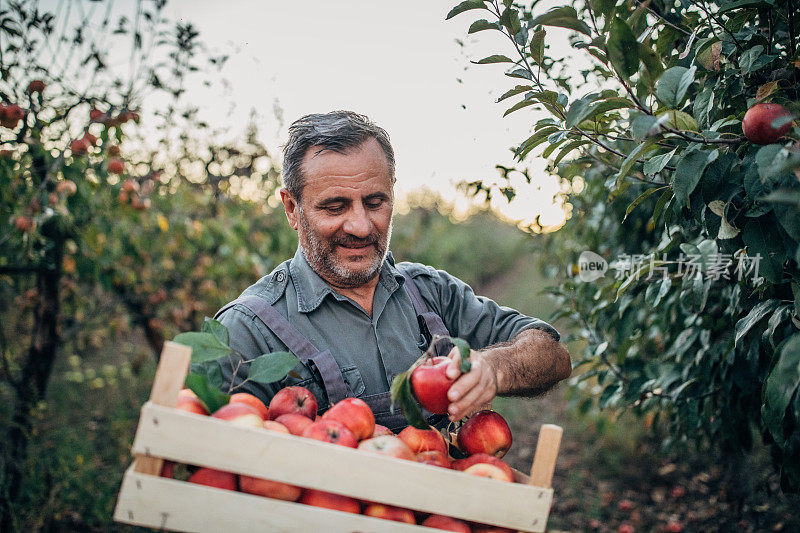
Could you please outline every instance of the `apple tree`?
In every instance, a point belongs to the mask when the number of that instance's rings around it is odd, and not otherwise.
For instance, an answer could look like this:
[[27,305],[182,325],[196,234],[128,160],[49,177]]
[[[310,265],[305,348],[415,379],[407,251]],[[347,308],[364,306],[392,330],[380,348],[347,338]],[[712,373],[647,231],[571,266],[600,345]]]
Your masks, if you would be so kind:
[[[662,419],[669,426],[668,444],[690,441],[719,448],[736,461],[758,435],[771,447],[784,490],[800,491],[800,172],[800,131],[791,123],[800,111],[800,20],[794,0],[692,0],[684,1],[592,0],[563,3],[550,9],[504,1],[467,0],[453,7],[447,18],[472,16],[468,34],[500,35],[498,52],[475,63],[504,65],[507,82],[498,101],[509,113],[531,113],[531,134],[513,148],[519,166],[503,174],[528,173],[526,162],[537,156],[547,160],[549,172],[562,179],[572,211],[564,227],[546,238],[546,264],[561,272],[584,251],[594,252],[612,268],[597,279],[569,276],[551,289],[562,310],[556,315],[572,322],[587,346],[575,365],[574,385],[590,383],[597,394],[585,398],[578,409],[622,408]],[[475,194],[510,185],[501,180],[494,185],[486,180],[470,184]]]
[[[0,428],[4,434],[0,474],[1,530],[15,530],[20,514],[27,445],[36,428],[34,412],[42,408],[57,355],[81,357],[89,353],[107,353],[105,362],[117,362],[107,351],[117,334],[132,325],[141,327],[154,354],[158,354],[164,339],[186,329],[198,329],[204,318],[294,250],[293,236],[266,201],[279,182],[278,171],[252,123],[240,138],[212,130],[198,118],[197,106],[186,102],[187,87],[195,76],[215,77],[227,57],[208,52],[191,24],[169,22],[163,15],[164,0],[112,8],[107,2],[63,3],[47,11],[31,0],[0,5],[0,306]],[[160,107],[147,109],[146,102],[161,102]]]

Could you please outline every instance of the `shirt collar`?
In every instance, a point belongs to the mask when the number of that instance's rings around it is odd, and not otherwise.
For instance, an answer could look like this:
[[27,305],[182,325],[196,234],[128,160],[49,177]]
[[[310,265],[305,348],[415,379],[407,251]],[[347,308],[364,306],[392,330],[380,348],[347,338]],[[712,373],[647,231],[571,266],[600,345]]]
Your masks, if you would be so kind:
[[[296,252],[289,265],[289,270],[298,298],[298,311],[305,313],[315,310],[329,294],[338,300],[345,301],[346,297],[339,294],[322,278],[311,268],[299,245]],[[390,294],[399,288],[404,278],[395,266],[395,262],[391,252],[388,252],[379,274],[379,282]]]

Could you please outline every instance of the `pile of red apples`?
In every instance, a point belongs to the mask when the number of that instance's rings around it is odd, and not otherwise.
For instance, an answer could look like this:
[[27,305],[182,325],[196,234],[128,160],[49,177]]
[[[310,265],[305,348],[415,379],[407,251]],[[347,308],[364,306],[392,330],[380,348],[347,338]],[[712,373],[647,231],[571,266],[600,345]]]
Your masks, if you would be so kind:
[[[395,435],[387,428],[375,423],[374,414],[365,402],[357,398],[348,398],[335,404],[322,415],[317,417],[317,401],[311,392],[302,387],[286,387],[278,392],[267,406],[255,396],[247,393],[233,393],[229,402],[210,416],[235,424],[284,433],[357,449],[362,451],[459,471],[472,475],[514,483],[514,471],[501,458],[512,444],[511,432],[505,420],[493,411],[480,411],[468,419],[457,434],[457,447],[467,458],[453,460],[448,453],[448,445],[441,433],[434,429],[422,430],[409,426]],[[467,522],[436,514],[430,515],[407,509],[361,500],[323,491],[303,488],[285,483],[206,468],[190,468],[189,482],[315,506],[451,531],[476,532],[511,530]],[[189,389],[180,391],[177,408],[200,415],[209,415],[206,405]],[[161,476],[173,478],[174,464],[166,461]]]

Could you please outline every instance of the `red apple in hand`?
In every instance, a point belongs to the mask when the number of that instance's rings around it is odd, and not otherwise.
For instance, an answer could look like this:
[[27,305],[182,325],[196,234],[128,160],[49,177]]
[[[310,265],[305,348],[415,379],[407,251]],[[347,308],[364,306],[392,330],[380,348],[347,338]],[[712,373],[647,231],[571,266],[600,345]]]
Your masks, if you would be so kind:
[[309,390],[303,387],[296,386],[292,386],[281,389],[271,400],[269,406],[269,418],[273,420],[282,414],[293,413],[297,413],[312,419],[315,418],[317,410],[317,400]]
[[179,392],[177,405],[176,406],[177,409],[202,415],[209,415],[209,412],[204,403],[196,396],[194,392],[189,389],[184,389]]
[[743,119],[742,124],[743,133],[747,139],[755,144],[764,145],[775,143],[791,129],[791,120],[778,128],[772,128],[772,122],[778,118],[787,117],[791,117],[791,113],[782,106],[778,104],[770,103],[760,103],[751,107],[746,113]]
[[302,436],[308,438],[354,448],[358,447],[358,442],[356,438],[350,430],[340,422],[332,420],[322,420],[314,422],[305,429]]
[[512,436],[509,426],[501,415],[491,410],[483,410],[470,417],[463,425],[458,433],[457,442],[460,450],[470,455],[478,453],[486,453],[500,458],[505,454],[512,445]]
[[450,402],[446,395],[455,380],[447,377],[446,371],[451,359],[442,356],[426,359],[424,363],[413,370],[410,377],[412,391],[422,407],[435,414],[446,414]]
[[443,437],[438,431],[432,429],[428,430],[421,430],[409,425],[399,433],[398,437],[410,447],[413,453],[417,454],[424,451],[440,451],[447,455],[447,446]]
[[334,404],[328,411],[323,414],[322,420],[334,420],[342,423],[353,433],[358,440],[362,440],[371,437],[375,428],[375,419],[371,409],[362,399],[352,398],[346,398]]
[[370,452],[413,461],[415,458],[413,453],[409,447],[401,440],[395,436],[379,436],[362,441],[358,446],[358,450],[365,450]]

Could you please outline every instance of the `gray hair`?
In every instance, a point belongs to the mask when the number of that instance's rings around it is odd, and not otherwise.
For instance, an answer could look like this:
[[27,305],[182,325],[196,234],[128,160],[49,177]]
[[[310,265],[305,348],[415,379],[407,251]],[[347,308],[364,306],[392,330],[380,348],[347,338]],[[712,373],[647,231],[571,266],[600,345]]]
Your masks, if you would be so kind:
[[304,182],[302,171],[302,162],[308,149],[313,146],[322,146],[320,152],[328,150],[344,154],[348,149],[359,146],[370,138],[374,138],[380,145],[386,156],[392,181],[395,179],[395,163],[394,152],[390,142],[388,133],[365,116],[351,111],[334,111],[323,114],[310,114],[302,117],[291,124],[289,128],[289,138],[284,148],[283,173],[283,182],[285,187],[296,200],[300,201]]

